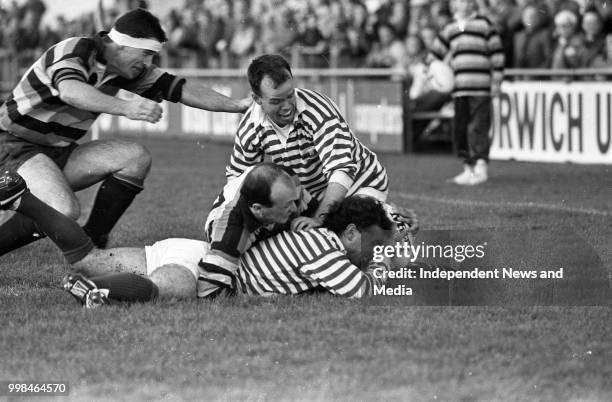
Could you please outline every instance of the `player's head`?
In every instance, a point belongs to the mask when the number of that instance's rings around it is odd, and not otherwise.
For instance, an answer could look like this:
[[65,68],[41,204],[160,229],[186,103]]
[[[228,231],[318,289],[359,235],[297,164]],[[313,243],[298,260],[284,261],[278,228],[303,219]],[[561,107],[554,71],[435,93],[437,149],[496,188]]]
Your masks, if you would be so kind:
[[323,222],[323,226],[338,234],[347,251],[347,255],[352,263],[358,266],[362,266],[368,263],[372,258],[374,246],[388,244],[392,238],[394,226],[381,202],[371,197],[365,196],[350,196],[331,207]]
[[296,104],[295,91],[291,69],[287,61],[281,55],[265,54],[252,60],[248,68],[247,73],[248,80],[253,94],[254,101],[261,106],[263,110],[266,114],[273,122],[282,127],[292,122],[295,116],[296,110]]
[[241,189],[241,195],[251,212],[261,224],[279,223],[283,224],[295,216],[297,210],[296,206],[300,195],[297,187],[289,174],[280,166],[270,163],[262,163],[248,173],[243,182]]
[[142,9],[135,9],[120,16],[115,22],[111,30],[105,38],[108,49],[105,54],[110,71],[128,79],[133,79],[142,73],[147,66],[151,64],[154,56],[161,50],[162,44],[168,40],[158,18],[146,10]]

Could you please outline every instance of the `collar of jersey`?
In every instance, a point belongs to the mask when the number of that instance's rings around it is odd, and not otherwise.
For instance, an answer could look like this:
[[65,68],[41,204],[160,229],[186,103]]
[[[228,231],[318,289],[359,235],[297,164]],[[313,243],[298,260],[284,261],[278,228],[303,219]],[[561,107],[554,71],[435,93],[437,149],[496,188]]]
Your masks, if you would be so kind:
[[321,233],[327,237],[334,243],[338,246],[338,250],[346,254],[346,250],[340,238],[337,234],[330,230],[326,228],[321,228]]

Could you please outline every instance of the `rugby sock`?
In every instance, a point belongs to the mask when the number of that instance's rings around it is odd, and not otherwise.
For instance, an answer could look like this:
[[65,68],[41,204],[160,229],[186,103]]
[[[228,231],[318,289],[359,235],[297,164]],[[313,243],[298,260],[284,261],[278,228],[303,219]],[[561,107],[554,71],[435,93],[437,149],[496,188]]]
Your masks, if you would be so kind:
[[16,213],[8,220],[4,224],[0,225],[0,256],[12,251],[20,248],[41,238],[40,232],[37,227],[34,221],[28,217],[20,213]]
[[[17,210],[20,214],[16,214],[15,217],[21,216],[24,223],[23,227],[29,227],[28,220],[34,228],[34,231],[47,235],[62,251],[65,257],[71,264],[82,259],[94,248],[93,243],[76,221],[62,214],[39,199],[27,191],[22,197]],[[2,228],[4,232],[4,224]]]
[[129,206],[138,193],[143,190],[143,181],[144,180],[117,174],[108,177],[102,184],[96,196],[92,210],[88,221],[83,228],[93,241],[95,245],[104,249],[108,240],[108,235],[121,216]]
[[158,287],[148,278],[132,273],[115,273],[89,278],[100,289],[108,289],[109,293],[108,298],[114,300],[122,302],[145,302],[155,300],[159,293]]

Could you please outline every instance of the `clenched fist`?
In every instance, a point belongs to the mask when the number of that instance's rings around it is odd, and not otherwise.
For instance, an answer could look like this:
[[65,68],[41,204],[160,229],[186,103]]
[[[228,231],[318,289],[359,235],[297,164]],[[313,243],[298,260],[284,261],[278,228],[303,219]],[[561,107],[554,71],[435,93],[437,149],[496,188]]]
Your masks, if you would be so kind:
[[148,99],[141,98],[128,101],[128,106],[125,112],[125,116],[133,120],[139,120],[146,121],[152,123],[156,123],[161,119],[162,115],[162,110],[161,106],[157,103]]

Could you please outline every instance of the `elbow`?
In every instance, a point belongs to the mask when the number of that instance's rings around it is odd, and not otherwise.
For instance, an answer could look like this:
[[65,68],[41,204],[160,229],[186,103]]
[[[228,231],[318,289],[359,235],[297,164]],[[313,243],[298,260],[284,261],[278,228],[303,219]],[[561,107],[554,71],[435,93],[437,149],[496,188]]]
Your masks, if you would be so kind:
[[59,92],[59,97],[62,102],[63,102],[72,106],[77,106],[77,103],[76,98],[72,92],[64,90]]

